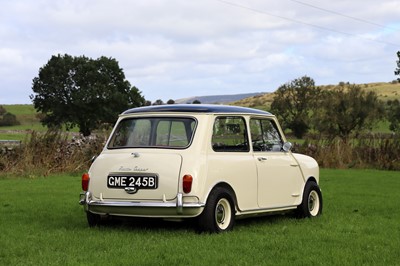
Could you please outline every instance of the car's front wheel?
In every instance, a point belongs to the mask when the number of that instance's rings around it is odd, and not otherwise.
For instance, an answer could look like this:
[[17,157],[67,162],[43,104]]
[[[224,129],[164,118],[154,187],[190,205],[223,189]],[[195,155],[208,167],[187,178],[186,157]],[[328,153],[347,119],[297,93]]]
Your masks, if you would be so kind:
[[228,231],[233,229],[234,223],[235,211],[232,194],[225,188],[217,187],[211,191],[206,204],[205,208],[200,216],[198,220],[199,224],[199,229],[203,232],[218,233]]
[[297,211],[299,217],[313,217],[317,216],[322,213],[322,194],[319,187],[317,183],[313,181],[309,181],[306,185],[303,194],[302,203],[298,206]]

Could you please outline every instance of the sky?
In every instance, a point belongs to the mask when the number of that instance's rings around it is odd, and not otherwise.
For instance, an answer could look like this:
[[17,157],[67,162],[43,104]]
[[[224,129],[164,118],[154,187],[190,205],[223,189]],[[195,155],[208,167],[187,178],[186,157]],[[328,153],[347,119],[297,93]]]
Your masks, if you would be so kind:
[[141,91],[143,96],[149,101],[176,99],[197,96],[259,92],[273,92],[281,85],[306,75],[314,79],[316,85],[337,84],[342,81],[353,83],[388,82],[398,78],[394,74],[397,57],[396,52],[400,50],[400,1],[396,0],[278,0],[62,0],[0,0],[0,104],[31,104],[32,81],[52,55],[67,54],[74,56],[84,55],[96,59],[102,56],[115,58],[124,72],[127,80]]

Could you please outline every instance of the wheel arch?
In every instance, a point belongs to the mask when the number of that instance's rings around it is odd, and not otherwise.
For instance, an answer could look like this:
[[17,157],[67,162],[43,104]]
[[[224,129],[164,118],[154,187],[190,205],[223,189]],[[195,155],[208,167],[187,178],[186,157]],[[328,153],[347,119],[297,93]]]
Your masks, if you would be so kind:
[[238,204],[236,194],[234,190],[231,185],[225,182],[220,182],[216,184],[209,190],[206,200],[206,202],[208,198],[212,191],[217,188],[222,188],[226,189],[229,193],[233,201],[233,202],[235,209],[234,211],[236,215],[236,213],[238,209]]
[[303,194],[306,187],[309,182],[315,182],[319,187],[319,184],[317,178],[314,177],[314,176],[310,176],[305,180],[301,194],[301,199],[303,196]]
[[319,185],[317,179],[313,176],[311,176],[307,178],[305,183],[304,186],[305,188],[305,186],[308,182],[312,182],[312,181],[316,183],[318,185]]

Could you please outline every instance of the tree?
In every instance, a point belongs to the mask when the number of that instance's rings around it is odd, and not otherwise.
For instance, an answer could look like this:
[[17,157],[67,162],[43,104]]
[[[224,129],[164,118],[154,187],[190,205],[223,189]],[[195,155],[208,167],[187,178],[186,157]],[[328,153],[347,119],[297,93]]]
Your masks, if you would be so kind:
[[34,77],[32,89],[34,93],[30,96],[37,111],[43,114],[41,122],[48,127],[59,127],[64,124],[68,130],[78,125],[81,133],[86,136],[91,134],[93,130],[106,123],[110,124],[114,123],[119,113],[126,109],[145,105],[145,100],[140,91],[135,87],[131,87],[117,61],[113,58],[101,57],[95,60],[84,56],[74,57],[66,54],[62,55],[52,56],[50,60],[39,71],[38,77]]
[[154,105],[164,105],[164,102],[160,99],[156,100],[153,104]]
[[320,93],[320,89],[316,87],[313,79],[307,76],[303,76],[290,82],[280,86],[275,93],[275,96],[271,105],[271,111],[280,118],[284,127],[291,129],[294,135],[298,138],[302,138],[311,126],[311,117],[315,108],[318,104],[318,96]]
[[390,123],[389,128],[391,130],[395,132],[400,132],[400,102],[398,99],[394,99],[396,100],[386,102],[388,106],[387,118]]
[[[397,54],[398,60],[396,61],[397,65],[397,67],[395,71],[394,72],[395,75],[399,75],[400,76],[400,51],[398,51]],[[400,77],[396,80],[398,80],[400,83]]]
[[167,101],[167,104],[175,104],[175,101],[172,99],[171,99]]
[[5,115],[3,114],[7,113],[6,109],[2,106],[0,104],[0,116]]
[[378,120],[382,118],[384,112],[383,108],[383,104],[379,101],[376,93],[372,91],[369,92],[362,90],[360,86],[354,85],[348,85],[347,87],[339,86],[331,91],[323,92],[322,103],[316,115],[317,127],[320,132],[325,134],[331,138],[338,136],[344,140],[347,140],[351,134],[357,135],[363,130],[372,128],[373,124]]
[[196,100],[193,101],[192,104],[201,104],[201,101],[196,99]]
[[145,106],[147,102],[144,97],[141,93],[143,93],[136,87],[134,86],[133,85],[129,91],[129,106],[127,107],[131,108]]

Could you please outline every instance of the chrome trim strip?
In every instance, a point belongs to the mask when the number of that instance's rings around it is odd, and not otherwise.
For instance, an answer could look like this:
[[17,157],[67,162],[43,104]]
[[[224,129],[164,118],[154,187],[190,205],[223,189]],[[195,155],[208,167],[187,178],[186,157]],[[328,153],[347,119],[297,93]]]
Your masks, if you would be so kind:
[[86,192],[81,192],[80,194],[80,198],[79,203],[80,205],[84,205],[86,202]]
[[291,205],[287,206],[278,207],[268,208],[255,209],[245,210],[240,210],[241,214],[253,213],[268,212],[281,211],[286,210],[295,209],[298,207],[296,206]]
[[93,206],[116,207],[127,207],[150,208],[176,208],[178,214],[183,214],[183,208],[200,208],[205,206],[205,203],[183,203],[183,194],[178,192],[176,202],[144,202],[136,201],[138,202],[118,201],[104,201],[92,200],[91,192],[81,192],[80,195],[80,199],[79,204],[83,205],[87,211],[88,206]]
[[[92,206],[97,206],[118,207],[139,207],[170,208],[177,208],[177,203],[173,202],[165,202],[167,203],[161,202],[108,202],[92,201],[94,200],[87,202],[87,205]],[[206,205],[203,203],[183,203],[181,208],[198,208],[203,207]]]

